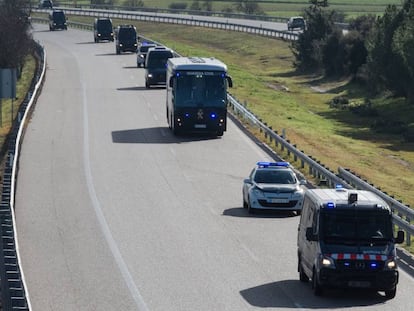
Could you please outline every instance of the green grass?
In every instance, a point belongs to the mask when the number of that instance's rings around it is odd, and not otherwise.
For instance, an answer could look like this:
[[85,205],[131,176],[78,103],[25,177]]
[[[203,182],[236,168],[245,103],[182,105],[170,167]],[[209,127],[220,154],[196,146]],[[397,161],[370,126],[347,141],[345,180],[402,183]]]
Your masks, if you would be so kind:
[[21,78],[17,80],[16,90],[16,94],[17,98],[13,100],[9,99],[3,99],[1,102],[1,110],[0,145],[3,146],[11,127],[12,119],[16,118],[18,108],[25,98],[30,86],[32,79],[33,79],[36,66],[36,59],[32,56],[28,56],[27,58],[21,74]]

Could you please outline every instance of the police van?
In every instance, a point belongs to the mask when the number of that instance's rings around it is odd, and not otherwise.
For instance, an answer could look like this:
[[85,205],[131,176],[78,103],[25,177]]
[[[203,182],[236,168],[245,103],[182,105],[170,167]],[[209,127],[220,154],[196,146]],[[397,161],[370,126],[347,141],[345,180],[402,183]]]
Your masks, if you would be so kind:
[[305,282],[312,281],[312,288],[315,295],[322,295],[324,290],[328,288],[351,288],[366,289],[384,292],[387,299],[395,298],[399,275],[397,267],[395,243],[402,243],[404,239],[404,231],[398,231],[395,238],[392,221],[392,213],[390,207],[374,193],[362,190],[351,190],[340,188],[334,189],[310,189],[305,192],[302,212],[298,229],[297,246],[299,280]]

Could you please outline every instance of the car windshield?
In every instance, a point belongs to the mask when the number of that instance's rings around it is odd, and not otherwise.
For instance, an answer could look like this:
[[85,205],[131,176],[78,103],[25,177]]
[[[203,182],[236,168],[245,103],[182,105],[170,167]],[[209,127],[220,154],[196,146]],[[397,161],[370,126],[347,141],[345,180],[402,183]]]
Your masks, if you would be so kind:
[[172,58],[173,56],[172,52],[170,51],[154,51],[148,60],[147,68],[154,69],[166,69],[166,66],[168,58]]
[[125,40],[136,41],[136,33],[135,29],[131,28],[121,28],[119,31],[119,39],[121,40]]
[[393,236],[392,231],[392,224],[389,213],[381,210],[363,211],[356,211],[353,207],[349,210],[336,210],[334,213],[333,210],[325,210],[322,216],[321,224],[322,228],[323,238],[326,243],[338,243],[338,241],[351,243],[352,242],[356,243],[365,242],[371,243],[375,242],[388,241],[392,240]]
[[264,170],[260,170],[256,171],[254,178],[255,183],[261,183],[282,184],[294,184],[296,183],[296,179],[292,172],[288,170],[271,169],[268,169]]
[[225,107],[226,100],[226,88],[224,74],[223,72],[186,72],[185,71],[177,73],[175,93],[177,99],[176,104],[180,103],[180,106],[193,107],[191,106]]

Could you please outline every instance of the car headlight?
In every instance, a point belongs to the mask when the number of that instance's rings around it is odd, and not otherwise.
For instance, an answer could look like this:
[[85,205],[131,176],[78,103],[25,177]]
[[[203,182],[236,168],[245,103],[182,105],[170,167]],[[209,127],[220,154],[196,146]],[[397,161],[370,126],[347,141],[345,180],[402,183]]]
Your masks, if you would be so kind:
[[259,197],[263,196],[263,193],[259,188],[255,187],[254,189],[253,187],[253,191],[252,189],[254,195],[257,197]]
[[395,260],[393,259],[389,259],[385,262],[384,269],[385,270],[395,270],[397,268],[397,264]]
[[148,75],[148,78],[152,78],[153,76],[150,72]]

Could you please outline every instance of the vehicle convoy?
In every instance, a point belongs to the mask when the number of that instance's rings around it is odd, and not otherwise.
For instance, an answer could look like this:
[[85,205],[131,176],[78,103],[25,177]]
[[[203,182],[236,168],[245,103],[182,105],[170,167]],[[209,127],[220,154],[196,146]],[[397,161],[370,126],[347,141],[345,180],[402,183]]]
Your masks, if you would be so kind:
[[267,210],[292,211],[301,214],[304,190],[301,186],[305,184],[305,180],[299,180],[293,169],[290,166],[288,162],[258,162],[251,172],[248,178],[244,180],[242,191],[243,197],[243,207],[248,209],[248,213],[253,213],[258,209]]
[[106,17],[102,18],[95,18],[94,23],[94,42],[97,43],[104,40],[110,41],[114,42],[114,33],[113,28],[112,21],[109,17]]
[[175,135],[187,132],[203,132],[212,133],[221,137],[226,130],[227,120],[227,87],[232,87],[232,81],[231,77],[227,75],[227,66],[220,61],[214,58],[186,57],[177,57],[168,59],[167,68],[167,87],[166,114],[169,127]]
[[57,29],[67,30],[67,19],[65,14],[64,11],[60,10],[53,10],[51,11],[50,11],[48,16],[49,20],[49,30],[52,31],[53,31]]
[[137,36],[136,27],[133,25],[120,25],[116,28],[115,35],[115,40],[116,54],[120,54],[122,52],[134,52],[134,54],[137,50]]
[[322,295],[327,288],[351,288],[364,289],[384,292],[387,299],[395,298],[399,274],[397,267],[395,243],[402,243],[404,239],[404,232],[400,230],[394,238],[392,219],[392,213],[390,207],[374,193],[362,190],[349,190],[342,188],[335,189],[310,189],[305,192],[302,212],[298,229],[297,246],[299,281],[306,282],[312,279],[312,287],[315,295]]
[[174,57],[174,52],[170,49],[163,46],[157,46],[148,49],[147,53],[144,67],[146,68],[145,79],[145,84],[146,88],[150,88],[152,84],[153,85],[165,85],[166,83],[167,59]]

